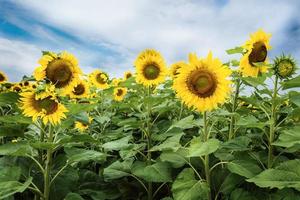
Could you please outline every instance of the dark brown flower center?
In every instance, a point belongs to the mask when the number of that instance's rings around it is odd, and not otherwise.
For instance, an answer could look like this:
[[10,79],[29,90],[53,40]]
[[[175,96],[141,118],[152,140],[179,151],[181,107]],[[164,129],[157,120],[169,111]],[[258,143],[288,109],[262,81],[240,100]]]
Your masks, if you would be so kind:
[[196,95],[202,98],[205,98],[211,96],[215,91],[217,86],[217,82],[215,76],[211,73],[207,71],[201,70],[192,71],[187,80],[187,85],[190,91]]
[[176,76],[179,74],[178,70],[182,67],[178,65],[176,65],[173,70],[173,75]]
[[73,93],[76,95],[81,95],[85,92],[85,88],[83,84],[78,84],[74,89]]
[[107,77],[102,73],[98,73],[96,76],[96,81],[101,84],[105,84],[107,81],[107,79],[103,77],[103,76]]
[[249,55],[249,62],[252,66],[256,66],[253,64],[259,62],[264,62],[266,60],[267,54],[267,49],[264,43],[262,42],[257,42],[253,44],[253,47],[251,53]]
[[13,89],[14,91],[19,92],[21,91],[21,88],[19,86],[15,86]]
[[127,73],[126,75],[126,79],[127,79],[133,76],[132,75],[131,73]]
[[0,73],[0,82],[4,81],[5,79],[4,75]]
[[117,96],[121,96],[123,94],[123,90],[122,89],[118,89],[116,94]]
[[35,106],[34,104],[35,108],[39,111],[42,111],[43,109],[45,110],[47,115],[52,114],[56,112],[58,108],[58,103],[55,101],[50,98],[52,97],[47,97],[47,98],[40,100],[34,100],[35,102]]
[[46,69],[46,77],[53,83],[54,83],[57,88],[61,88],[69,84],[72,79],[71,63],[68,62],[68,61],[61,59],[56,59],[51,62],[48,65]]
[[154,80],[155,79],[159,76],[160,70],[156,63],[151,63],[153,64],[146,65],[144,68],[143,73],[146,79],[150,80]]
[[29,84],[28,80],[27,82],[26,80],[24,83],[24,86],[28,86]]

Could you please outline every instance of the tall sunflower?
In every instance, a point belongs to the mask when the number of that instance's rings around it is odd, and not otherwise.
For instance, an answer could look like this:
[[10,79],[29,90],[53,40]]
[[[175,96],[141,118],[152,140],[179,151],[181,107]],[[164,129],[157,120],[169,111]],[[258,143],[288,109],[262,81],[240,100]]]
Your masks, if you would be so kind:
[[227,79],[231,73],[231,71],[228,67],[223,65],[219,59],[212,57],[211,51],[205,59],[198,59],[195,54],[190,54],[188,67],[183,67],[179,68],[179,73],[176,79],[174,79],[173,87],[177,93],[177,96],[189,107],[196,108],[199,112],[209,111],[215,108],[220,104],[223,104],[229,95],[231,89],[230,87],[231,81]]
[[117,101],[122,101],[127,93],[127,88],[123,87],[116,87],[114,90],[114,100]]
[[91,83],[97,87],[98,88],[103,89],[107,89],[109,86],[108,82],[109,80],[109,76],[105,73],[97,69],[95,70],[90,74],[89,78]]
[[164,82],[166,76],[168,72],[165,62],[163,58],[160,53],[152,49],[147,49],[143,51],[142,51],[136,59],[134,63],[136,70],[137,75],[136,80],[137,82],[142,84],[145,86],[150,86],[157,85],[163,82]]
[[64,105],[59,102],[54,93],[49,93],[46,95],[42,95],[42,98],[38,98],[38,97],[34,91],[25,91],[27,92],[23,92],[19,95],[21,96],[20,101],[20,107],[23,111],[24,116],[32,117],[33,121],[35,121],[40,118],[44,122],[42,123],[47,124],[49,122],[54,125],[56,125],[60,123],[62,119],[66,118],[65,113],[68,112]]
[[78,65],[78,62],[76,58],[72,54],[65,52],[63,52],[59,54],[53,53],[49,53],[45,55],[43,55],[41,59],[39,61],[40,66],[35,69],[34,74],[35,79],[38,81],[46,79],[50,81],[51,83],[55,85],[55,87],[59,89],[63,89],[62,95],[67,93],[73,89],[77,83],[77,81],[82,73]]
[[178,62],[177,62],[171,65],[169,73],[172,78],[172,79],[176,78],[179,73],[180,72],[178,72],[180,68],[185,66],[188,64],[184,63],[186,62],[180,61]]
[[[272,49],[271,48],[269,44],[270,39],[272,34],[268,34],[263,31],[264,30],[260,30],[255,33],[250,35],[250,38],[242,47],[248,51],[245,53],[241,59],[240,64],[240,72],[241,70],[243,76],[248,76],[257,77],[259,73],[263,73],[267,72],[267,58],[268,50]],[[261,63],[258,65],[254,63],[256,63]]]
[[8,79],[4,72],[0,71],[0,84],[6,82]]
[[89,85],[86,81],[83,80],[79,80],[75,87],[73,89],[69,94],[70,98],[85,98],[89,97],[90,92]]

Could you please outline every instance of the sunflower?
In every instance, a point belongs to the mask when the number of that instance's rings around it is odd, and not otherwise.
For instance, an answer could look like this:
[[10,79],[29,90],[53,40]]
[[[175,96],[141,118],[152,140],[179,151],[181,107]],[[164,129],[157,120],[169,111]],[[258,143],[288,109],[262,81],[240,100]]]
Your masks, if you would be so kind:
[[109,78],[107,74],[97,69],[95,70],[90,74],[89,79],[90,77],[90,82],[98,88],[102,89],[106,89],[110,86],[108,84]]
[[124,73],[124,79],[126,80],[132,77],[134,75],[129,71],[128,71]]
[[4,74],[1,70],[0,73],[0,84],[6,82],[8,79],[6,75],[5,76],[5,72]]
[[59,53],[61,54],[50,53],[43,55],[41,59],[39,61],[40,66],[35,69],[34,74],[35,79],[38,81],[46,79],[50,81],[51,83],[55,85],[56,88],[61,89],[63,95],[64,94],[65,94],[72,90],[77,83],[77,81],[82,73],[78,65],[78,62],[76,58],[71,54],[66,52]]
[[86,81],[82,80],[80,80],[73,89],[72,92],[69,93],[70,98],[85,98],[89,97],[90,90],[89,89],[89,85]]
[[274,71],[276,75],[282,79],[286,79],[292,77],[292,76],[295,72],[297,68],[297,64],[295,60],[291,56],[287,56],[283,55],[281,56],[276,58],[274,62]]
[[178,74],[178,70],[182,67],[186,66],[187,64],[185,62],[181,61],[176,63],[175,63],[171,65],[169,73],[172,78],[172,79],[176,78]]
[[19,95],[21,96],[20,101],[20,107],[23,111],[24,116],[32,117],[33,121],[35,121],[40,118],[44,122],[42,123],[47,124],[49,122],[54,125],[56,125],[60,123],[62,119],[66,118],[65,114],[68,110],[65,107],[65,106],[60,103],[59,102],[54,93],[48,93],[47,95],[43,95],[43,98],[37,98],[36,93],[33,91],[25,91],[27,92],[23,92]]
[[137,82],[142,84],[145,86],[150,86],[157,85],[163,82],[164,82],[166,76],[168,72],[165,62],[163,58],[160,54],[160,53],[154,50],[150,49],[145,49],[147,50],[142,51],[137,58],[134,63],[134,64],[136,68],[137,77],[136,78]]
[[114,89],[114,100],[117,101],[122,101],[127,93],[127,88],[123,87],[118,87]]
[[93,118],[89,117],[89,122],[87,123],[82,122],[78,121],[75,122],[75,128],[81,132],[83,132],[88,129],[88,128],[92,121],[92,119]]
[[18,93],[22,91],[22,84],[18,83],[14,83],[12,87],[11,88],[10,87],[11,91],[16,92]]
[[116,78],[113,79],[111,84],[113,84],[111,85],[115,87],[118,86],[121,82],[121,80]]
[[[268,34],[263,31],[264,30],[260,30],[255,33],[250,35],[250,40],[249,40],[244,44],[243,48],[247,50],[247,52],[245,53],[241,59],[240,64],[240,72],[241,70],[243,76],[248,76],[257,77],[258,74],[267,72],[267,56],[268,52],[271,48],[270,44],[269,46],[269,41],[271,37],[271,34]],[[261,64],[256,64],[256,63],[260,63]]]
[[231,89],[230,85],[231,81],[227,79],[230,75],[231,71],[228,67],[223,65],[219,59],[212,57],[211,51],[205,59],[198,59],[195,54],[190,54],[188,67],[182,67],[178,70],[179,73],[176,79],[174,79],[173,87],[176,92],[178,97],[189,107],[196,108],[199,112],[209,111],[215,108],[220,104],[223,104],[229,95]]

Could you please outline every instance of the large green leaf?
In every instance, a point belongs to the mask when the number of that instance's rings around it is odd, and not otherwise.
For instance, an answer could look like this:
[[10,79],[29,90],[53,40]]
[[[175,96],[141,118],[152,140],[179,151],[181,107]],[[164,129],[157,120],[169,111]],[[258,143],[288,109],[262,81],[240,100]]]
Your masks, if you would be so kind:
[[281,189],[286,188],[293,188],[299,191],[300,191],[300,160],[290,160],[280,164],[279,166],[274,169],[268,169],[262,172],[256,176],[252,178],[247,180],[248,182],[252,182],[261,187],[277,188]]
[[273,143],[273,145],[289,148],[290,148],[296,145],[300,145],[300,126],[296,126],[291,129],[286,130],[282,131],[282,132],[279,136],[278,140]]
[[231,172],[247,178],[251,178],[256,175],[260,173],[262,171],[260,167],[255,163],[250,161],[244,160],[235,160],[227,164],[227,167]]
[[0,93],[0,106],[5,105],[11,105],[17,102],[19,97],[20,96],[16,93],[14,92],[9,92],[5,93]]
[[249,192],[240,188],[238,188],[232,192],[230,196],[230,200],[258,200],[260,199],[256,198],[255,194]]
[[201,181],[195,179],[194,171],[193,170],[189,168],[185,168],[177,177],[173,184],[172,185],[172,191],[174,199],[175,200],[204,200],[208,199],[208,194],[210,190],[206,182]]
[[188,153],[186,149],[180,148],[182,149],[178,149],[176,152],[170,151],[164,151],[160,156],[160,160],[166,162],[170,163],[171,164],[173,168],[179,168],[185,165],[186,163],[185,156],[186,158],[187,153]]
[[183,133],[182,133],[175,135],[167,139],[162,143],[159,145],[157,145],[151,148],[150,151],[162,151],[169,150],[176,151],[181,147],[180,142],[181,136],[182,138]]
[[208,155],[214,152],[218,149],[220,145],[220,141],[216,139],[210,139],[205,142],[201,142],[200,138],[198,137],[197,137],[192,140],[190,145],[188,149],[189,153],[188,153],[187,157],[196,157]]
[[7,143],[3,145],[0,145],[0,155],[4,155],[19,156],[24,156],[31,155],[33,152],[33,150],[29,144],[25,142],[18,142],[16,143]]
[[171,170],[170,166],[168,163],[164,162],[158,162],[154,164],[150,165],[145,164],[147,163],[137,161],[137,162],[134,163],[132,167],[132,173],[138,177],[139,177],[149,182],[168,182],[172,181]]
[[16,193],[25,191],[28,188],[32,181],[32,178],[28,178],[25,183],[21,183],[17,181],[10,181],[0,182],[0,199],[3,199],[8,197]]
[[127,136],[125,137],[124,137],[120,139],[105,143],[102,147],[106,150],[109,151],[116,150],[120,150],[128,147],[129,145],[130,147],[129,141],[131,140],[132,136]]
[[283,87],[281,88],[286,89],[288,89],[298,87],[300,87],[300,75],[292,79],[285,81],[281,83]]
[[66,197],[65,196],[64,200],[84,200],[79,194],[75,193],[68,193]]
[[125,176],[126,176],[130,175],[131,169],[131,167],[133,163],[133,159],[129,159],[122,162],[118,161],[117,161],[113,163],[109,166],[105,168],[103,172],[104,178],[106,180],[111,180],[121,178]]
[[18,181],[21,175],[21,168],[17,166],[13,166],[1,167],[0,165],[0,182],[11,181]]
[[173,128],[179,128],[183,130],[186,129],[192,128],[197,125],[195,123],[194,117],[193,115],[189,115],[189,116],[182,119],[173,123],[167,131],[171,130]]
[[65,148],[64,151],[66,152],[68,159],[69,162],[71,163],[89,161],[96,161],[101,163],[102,162],[106,160],[106,154],[104,154],[104,153],[92,150],[81,149],[77,148]]

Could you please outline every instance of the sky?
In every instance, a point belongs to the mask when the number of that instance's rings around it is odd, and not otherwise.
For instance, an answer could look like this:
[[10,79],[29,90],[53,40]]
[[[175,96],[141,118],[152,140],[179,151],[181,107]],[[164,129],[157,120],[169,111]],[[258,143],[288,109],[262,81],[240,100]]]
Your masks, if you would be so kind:
[[190,52],[195,52],[198,56],[203,57],[210,51],[224,62],[238,57],[226,54],[225,50],[241,45],[249,38],[249,34],[255,32],[261,28],[265,31],[272,34],[271,43],[272,49],[269,54],[270,59],[283,53],[292,54],[299,63],[300,59],[300,0],[294,0],[163,0],[64,0],[0,0],[0,70],[5,72],[8,76],[10,81],[20,81],[23,75],[30,75],[38,65],[38,61],[41,56],[41,51],[52,51],[56,52],[67,51],[78,57],[80,67],[85,73],[89,73],[95,69],[100,69],[115,77],[122,77],[124,72],[128,70],[134,71],[133,63],[138,53],[146,48],[153,48],[161,52],[168,65],[181,60],[186,61]]

